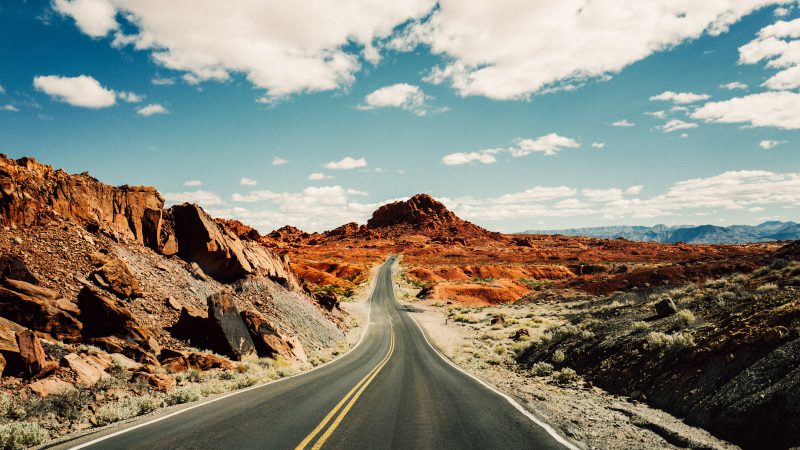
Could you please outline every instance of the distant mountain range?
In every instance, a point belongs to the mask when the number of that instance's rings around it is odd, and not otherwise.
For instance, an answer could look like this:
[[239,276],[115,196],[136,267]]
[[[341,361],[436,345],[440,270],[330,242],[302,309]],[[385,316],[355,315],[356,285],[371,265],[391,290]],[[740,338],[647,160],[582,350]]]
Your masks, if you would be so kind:
[[595,227],[555,230],[527,230],[522,234],[535,234],[575,236],[583,236],[612,239],[623,238],[634,241],[673,243],[678,242],[712,244],[727,244],[761,242],[785,240],[800,240],[800,224],[793,222],[769,221],[755,226],[737,225],[723,227],[711,225],[682,225],[676,226],[656,225],[652,227],[642,226],[619,226]]

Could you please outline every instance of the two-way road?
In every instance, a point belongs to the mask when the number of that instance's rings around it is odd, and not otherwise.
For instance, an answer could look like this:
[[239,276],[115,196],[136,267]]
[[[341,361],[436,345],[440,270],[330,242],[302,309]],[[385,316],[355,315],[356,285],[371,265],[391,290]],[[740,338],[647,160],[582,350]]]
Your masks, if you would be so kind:
[[454,367],[433,349],[409,312],[395,300],[391,270],[395,257],[391,257],[380,267],[370,301],[370,323],[359,345],[340,359],[310,372],[227,396],[205,404],[192,405],[175,413],[140,420],[61,444],[58,448],[132,448],[152,450],[170,448],[261,449],[327,448],[360,449],[407,448],[411,449],[466,448],[539,449],[566,448],[570,445],[510,400]]

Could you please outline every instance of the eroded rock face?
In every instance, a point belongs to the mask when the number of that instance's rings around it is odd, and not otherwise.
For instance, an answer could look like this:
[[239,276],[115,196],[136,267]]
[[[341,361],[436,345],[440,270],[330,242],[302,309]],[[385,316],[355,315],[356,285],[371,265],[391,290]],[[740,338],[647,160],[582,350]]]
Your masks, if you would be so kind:
[[164,200],[153,187],[127,186],[113,187],[102,183],[87,174],[71,175],[38,162],[32,158],[10,159],[0,154],[0,224],[25,226],[46,223],[57,214],[84,224],[93,224],[112,233],[155,249],[159,247],[159,238]]
[[25,375],[30,376],[37,375],[45,366],[46,360],[46,356],[39,339],[34,333],[29,330],[23,330],[16,333],[17,344],[19,349],[19,353],[21,360],[24,365],[24,371]]
[[184,204],[171,207],[168,214],[171,219],[170,226],[174,232],[174,236],[177,243],[177,254],[187,262],[196,263],[205,274],[222,283],[230,283],[251,275],[261,275],[269,277],[290,289],[300,290],[299,283],[284,257],[279,256],[255,242],[243,241],[232,232],[213,219],[197,205]]
[[[78,295],[78,305],[81,311],[80,317],[84,323],[83,336],[109,351],[122,353],[140,360],[142,351],[151,355],[159,352],[160,348],[147,329],[136,321],[129,310],[117,299],[92,286],[86,285]],[[106,339],[111,337],[118,339]]]
[[57,302],[59,294],[54,291],[17,280],[4,280],[0,289],[0,316],[33,330],[48,334],[57,339],[67,341],[75,341],[79,336],[82,329],[82,323],[70,313],[58,307]]
[[285,358],[305,362],[307,359],[305,352],[301,344],[297,340],[286,336],[278,330],[276,326],[256,311],[242,311],[241,316],[254,343],[256,351],[259,357],[274,357],[279,354]]
[[208,296],[208,313],[209,343],[212,350],[236,360],[241,360],[245,357],[255,353],[255,347],[247,328],[242,320],[239,311],[232,298],[226,291]]

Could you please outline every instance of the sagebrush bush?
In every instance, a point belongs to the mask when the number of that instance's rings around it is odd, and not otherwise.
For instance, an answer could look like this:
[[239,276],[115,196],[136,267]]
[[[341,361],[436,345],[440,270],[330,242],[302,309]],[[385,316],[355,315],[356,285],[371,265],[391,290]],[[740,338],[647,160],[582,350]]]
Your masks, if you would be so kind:
[[690,310],[686,309],[682,309],[677,312],[676,316],[678,320],[683,326],[687,326],[695,322],[696,318],[694,314]]
[[115,402],[105,404],[99,407],[95,413],[97,424],[101,426],[152,412],[162,406],[162,399],[149,395],[145,395],[140,397],[127,397]]
[[49,432],[38,424],[31,422],[12,422],[0,425],[0,448],[11,450],[22,449],[34,447],[39,445],[49,438]]
[[761,285],[756,288],[756,291],[760,293],[768,293],[773,292],[779,289],[778,285],[773,283],[768,283]]
[[642,321],[637,321],[632,323],[632,328],[636,331],[640,331],[649,329],[650,327],[649,323]]
[[552,362],[556,364],[562,364],[565,360],[566,356],[564,352],[562,350],[558,349],[553,353],[552,358]]
[[665,351],[682,349],[695,345],[694,339],[691,335],[684,333],[677,333],[670,335],[660,332],[650,332],[647,336],[646,341],[648,349]]
[[566,367],[555,373],[554,376],[555,380],[560,383],[566,383],[577,380],[577,375],[576,371],[570,368]]
[[535,362],[531,367],[530,371],[531,375],[536,376],[547,376],[553,373],[555,367],[551,364],[546,362]]
[[201,396],[201,389],[197,386],[185,386],[176,389],[169,393],[166,398],[166,403],[169,405],[175,405],[187,403],[198,400]]

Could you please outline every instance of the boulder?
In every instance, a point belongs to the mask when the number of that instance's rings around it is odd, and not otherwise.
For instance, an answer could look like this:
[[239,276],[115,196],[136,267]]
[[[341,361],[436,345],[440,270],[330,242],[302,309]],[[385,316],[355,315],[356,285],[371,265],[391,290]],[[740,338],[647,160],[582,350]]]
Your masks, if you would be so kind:
[[18,257],[11,255],[2,255],[0,258],[0,279],[9,279],[23,281],[35,285],[39,284],[39,281],[33,273],[29,270],[24,262]]
[[62,359],[62,364],[75,372],[77,384],[87,387],[92,387],[100,380],[109,376],[105,371],[105,368],[97,361],[86,357],[82,357],[75,353],[66,354]]
[[174,206],[170,209],[174,224],[175,237],[178,243],[178,255],[187,262],[196,262],[204,273],[223,283],[232,282],[244,277],[254,271],[244,256],[241,241],[233,234],[222,227],[198,206],[186,203]]
[[50,395],[67,393],[75,391],[75,387],[71,384],[63,380],[52,377],[47,377],[49,378],[42,379],[29,384],[28,388],[40,397],[46,397]]
[[231,295],[227,292],[221,292],[209,296],[207,300],[208,306],[209,343],[212,350],[236,360],[241,360],[245,357],[255,353],[254,344]]
[[17,341],[16,333],[25,330],[25,328],[16,323],[1,317],[0,318],[0,352],[6,352],[19,353],[19,348]]
[[178,356],[174,357],[168,358],[161,361],[161,367],[169,373],[180,373],[189,370],[189,366],[188,359],[184,356]]
[[[78,294],[78,305],[81,311],[80,319],[86,324],[83,330],[83,336],[88,339],[96,339],[111,337],[117,337],[118,341],[113,340],[106,342],[100,341],[112,348],[111,352],[116,352],[128,355],[134,354],[138,360],[141,350],[151,354],[156,354],[160,351],[160,347],[147,329],[136,321],[129,310],[117,299],[92,286],[86,285]],[[120,351],[117,346],[124,348],[135,343],[135,348],[126,351]]]
[[315,292],[314,297],[318,304],[320,305],[328,311],[331,311],[339,306],[339,301],[336,295],[332,293],[326,292],[316,293]]
[[72,314],[57,307],[54,297],[58,297],[58,293],[31,284],[26,282],[5,280],[4,286],[0,286],[0,315],[30,329],[48,334],[57,339],[65,341],[76,341],[82,329],[82,324]]
[[528,330],[529,329],[521,328],[515,331],[510,337],[512,339],[516,341],[517,341],[521,340],[523,336],[528,336],[529,338],[530,334]]
[[273,357],[280,355],[288,359],[297,360],[303,362],[307,361],[307,357],[303,348],[298,341],[287,337],[278,331],[277,327],[256,311],[241,311],[242,320],[243,320],[254,343],[256,351],[259,357]]
[[119,353],[139,363],[157,365],[158,361],[152,349],[142,347],[139,343],[126,340],[116,336],[104,336],[106,337],[87,338],[86,342],[110,353]]
[[208,314],[204,311],[189,307],[183,306],[178,319],[169,329],[173,337],[187,341],[192,345],[196,347],[207,348],[209,336],[208,329]]
[[289,267],[289,263],[287,259],[276,254],[256,242],[244,242],[234,233],[213,219],[197,205],[184,204],[174,206],[166,213],[177,244],[177,255],[189,263],[197,263],[202,273],[222,283],[230,283],[252,274],[263,275],[279,283],[288,289],[300,291],[300,284],[296,276]]
[[143,382],[149,385],[155,390],[161,392],[167,392],[175,387],[175,380],[168,375],[159,373],[150,373],[141,371],[133,374],[131,381],[134,382]]
[[107,260],[104,264],[91,274],[90,278],[94,280],[99,285],[120,298],[142,297],[142,293],[137,279],[135,278],[126,262],[120,258],[112,257]]
[[220,369],[230,370],[234,368],[234,364],[227,360],[218,356],[212,354],[199,352],[192,352],[187,356],[187,360],[190,367],[196,368],[202,370],[207,370],[219,368]]
[[656,303],[654,306],[658,317],[662,318],[667,317],[674,314],[678,311],[675,304],[671,298],[664,298]]
[[46,361],[46,356],[40,342],[39,338],[30,330],[23,330],[16,333],[17,344],[19,349],[19,354],[24,366],[24,374],[28,376],[33,376],[40,372],[45,367]]
[[490,320],[490,324],[493,325],[505,326],[506,322],[504,317],[502,316],[495,316]]

